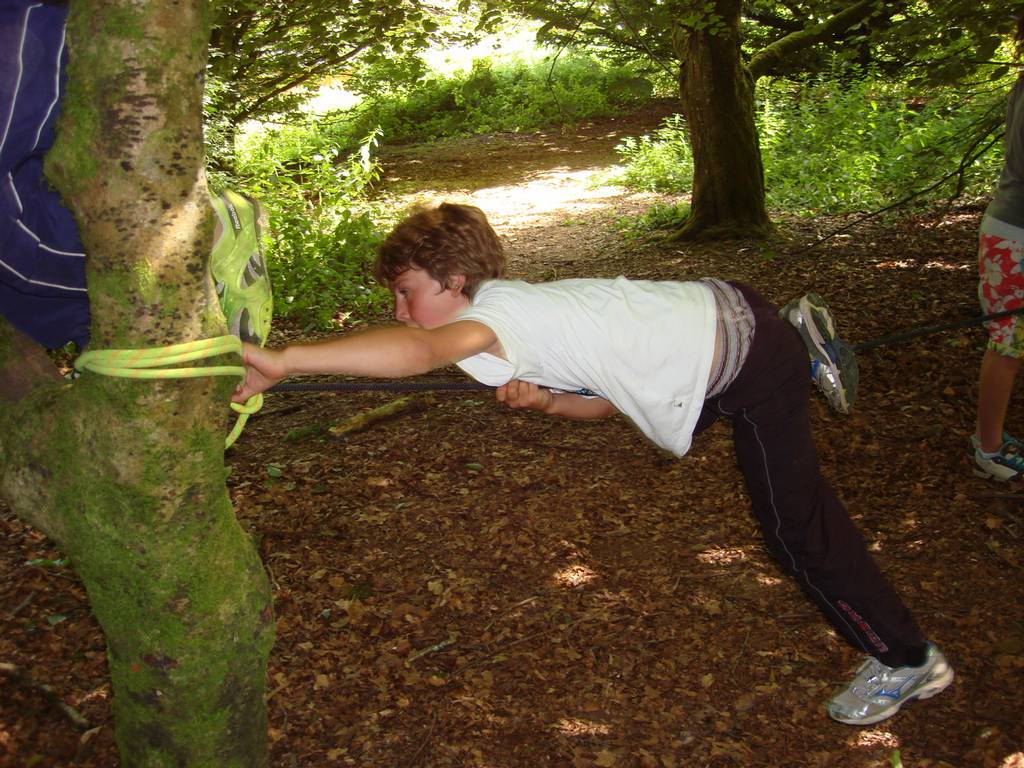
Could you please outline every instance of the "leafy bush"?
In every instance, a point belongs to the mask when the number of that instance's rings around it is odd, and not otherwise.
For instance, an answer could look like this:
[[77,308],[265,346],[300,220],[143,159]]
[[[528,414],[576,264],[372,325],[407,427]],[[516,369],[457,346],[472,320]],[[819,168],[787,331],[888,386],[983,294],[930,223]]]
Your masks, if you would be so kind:
[[656,203],[649,207],[646,212],[636,217],[625,216],[616,221],[616,226],[627,238],[643,238],[653,231],[678,227],[680,222],[686,219],[690,212],[690,203],[683,202],[674,204]]
[[[477,59],[470,70],[450,75],[428,74],[414,83],[378,93],[351,109],[333,116],[334,124],[323,130],[337,146],[351,146],[354,136],[361,136],[378,125],[389,142],[410,142],[502,131],[524,131],[611,114],[618,107],[641,102],[650,97],[652,84],[633,68],[605,64],[587,56],[578,54],[561,58],[552,66],[549,60],[530,62],[515,60],[497,63],[487,59]],[[377,84],[381,81],[370,72],[362,76]]]
[[380,237],[375,222],[379,217],[366,200],[366,192],[379,177],[379,168],[371,155],[379,139],[379,131],[370,132],[353,155],[347,157],[321,136],[287,130],[273,131],[249,147],[240,147],[235,178],[211,178],[211,184],[231,185],[257,198],[267,210],[274,236],[267,257],[275,298],[275,315],[293,318],[309,328],[327,329],[353,314],[382,309],[388,302],[387,292],[375,285],[369,272]]
[[[915,99],[903,88],[868,79],[845,88],[823,82],[795,92],[768,88],[758,115],[769,206],[801,212],[845,212],[882,208],[925,188],[956,169],[991,102],[984,99],[964,100],[961,94],[941,93]],[[997,175],[1001,159],[1001,148],[966,168],[964,192],[984,195]],[[950,195],[954,184],[950,182],[920,198],[922,203],[934,202]]]
[[683,117],[672,114],[652,136],[627,137],[616,147],[616,151],[625,161],[624,169],[614,177],[617,182],[642,191],[677,192],[691,189],[693,177],[693,164],[692,153],[686,136]]

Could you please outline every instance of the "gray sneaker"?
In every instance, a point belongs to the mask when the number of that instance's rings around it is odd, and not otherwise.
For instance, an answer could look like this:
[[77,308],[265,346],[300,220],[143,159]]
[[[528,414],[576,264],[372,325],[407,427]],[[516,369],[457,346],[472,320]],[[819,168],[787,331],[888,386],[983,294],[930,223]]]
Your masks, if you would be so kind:
[[845,690],[835,696],[828,704],[828,713],[834,720],[853,725],[868,725],[879,722],[895,714],[904,703],[917,699],[927,699],[944,690],[953,680],[955,674],[943,654],[929,642],[925,662],[921,666],[892,668],[871,657],[860,668]]
[[826,397],[831,407],[839,413],[848,414],[856,396],[859,379],[859,369],[853,349],[838,337],[833,316],[826,303],[816,293],[808,293],[798,299],[793,300],[780,311],[780,315],[797,329],[807,348],[810,359],[811,378]]

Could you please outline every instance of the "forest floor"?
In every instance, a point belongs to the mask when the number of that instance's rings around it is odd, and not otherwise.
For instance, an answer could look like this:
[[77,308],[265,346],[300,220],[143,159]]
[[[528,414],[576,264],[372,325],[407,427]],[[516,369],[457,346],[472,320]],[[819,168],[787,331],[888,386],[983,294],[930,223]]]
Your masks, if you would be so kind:
[[[724,423],[698,436],[688,457],[676,461],[646,441],[623,420],[567,422],[505,409],[483,393],[416,394],[406,411],[341,438],[321,431],[395,399],[395,394],[274,394],[228,455],[231,491],[240,523],[254,536],[273,583],[278,633],[268,672],[272,765],[281,767],[664,768],[775,766],[818,768],[876,766],[1024,766],[1024,503],[1024,491],[975,479],[967,457],[984,331],[975,326],[869,351],[860,357],[861,390],[851,415],[838,416],[815,393],[810,412],[823,466],[892,581],[957,670],[948,690],[873,727],[854,728],[830,721],[824,704],[861,662],[767,555],[752,517]],[[490,136],[385,151],[386,189],[397,205],[455,199],[482,206],[506,244],[511,275],[536,280],[578,276],[688,279],[708,275],[747,281],[778,303],[812,289],[829,300],[844,338],[857,342],[976,314],[975,245],[979,206],[864,222],[812,249],[811,243],[853,221],[777,217],[778,235],[768,243],[667,244],[626,239],[615,224],[660,198],[587,183],[593,173],[613,163],[617,140],[655,128],[661,115],[652,113],[583,125],[572,132]],[[0,509],[0,662],[17,666],[23,676],[0,673],[0,766],[116,766],[104,643],[78,581],[67,569],[28,564],[60,555],[42,536]],[[1015,398],[1008,428],[1024,434],[1024,403]],[[88,722],[78,727],[56,704],[72,706]]]

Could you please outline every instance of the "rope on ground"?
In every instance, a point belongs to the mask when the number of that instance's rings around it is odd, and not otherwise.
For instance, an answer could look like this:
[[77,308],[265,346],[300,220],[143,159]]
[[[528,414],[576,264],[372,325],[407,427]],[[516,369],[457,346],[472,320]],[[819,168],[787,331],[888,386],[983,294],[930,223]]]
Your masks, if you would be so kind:
[[[171,379],[194,378],[209,376],[233,376],[243,380],[246,368],[240,365],[167,368],[163,367],[226,354],[242,355],[242,343],[238,337],[231,335],[217,337],[162,347],[131,349],[87,350],[75,360],[75,368],[79,371],[89,371],[109,376],[139,379]],[[259,410],[263,402],[262,394],[256,394],[244,404],[231,403],[231,408],[239,415],[233,428],[225,442],[225,448],[230,447],[241,433],[249,416]]]

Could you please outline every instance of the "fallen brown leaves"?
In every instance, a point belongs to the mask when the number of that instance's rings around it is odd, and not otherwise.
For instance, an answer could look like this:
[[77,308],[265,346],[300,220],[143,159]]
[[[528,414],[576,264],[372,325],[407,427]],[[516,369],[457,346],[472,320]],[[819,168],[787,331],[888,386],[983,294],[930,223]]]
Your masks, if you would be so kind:
[[[823,703],[860,661],[766,556],[750,515],[725,424],[700,435],[686,460],[674,461],[647,444],[624,422],[572,423],[504,410],[483,395],[439,394],[417,409],[340,439],[310,430],[302,440],[283,440],[289,430],[336,423],[391,401],[389,395],[273,395],[230,454],[232,493],[240,521],[253,535],[274,584],[278,636],[268,676],[274,766],[668,768],[699,766],[883,766],[897,753],[906,767],[1014,766],[1024,748],[1019,692],[1024,686],[1024,580],[1021,576],[1023,495],[973,479],[964,453],[972,423],[981,330],[967,329],[864,355],[860,398],[849,418],[833,416],[820,398],[811,405],[821,460],[882,565],[956,668],[958,681],[946,692],[870,729],[849,728],[827,720]],[[604,247],[575,257],[577,273],[687,278],[709,274],[746,280],[779,302],[812,288],[830,300],[844,336],[853,342],[974,312],[973,237],[980,211],[865,226],[813,253],[760,257],[757,245],[727,244],[689,248],[628,244],[604,228]],[[116,767],[102,639],[77,581],[63,568],[24,565],[29,559],[58,557],[44,539],[4,512],[0,517],[0,661],[15,664],[83,714],[94,730],[83,733],[35,690],[0,679],[0,765]],[[573,233],[555,223],[536,223],[536,240],[572,258]],[[791,243],[807,243],[833,222],[788,222]],[[1010,429],[1024,431],[1024,402],[1012,405]],[[535,275],[513,251],[517,274]]]

